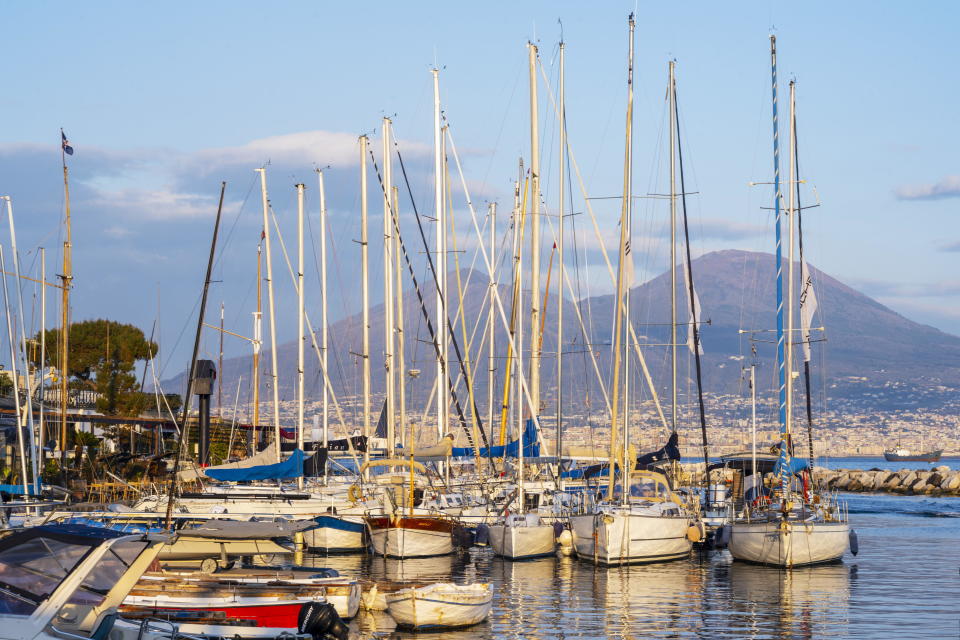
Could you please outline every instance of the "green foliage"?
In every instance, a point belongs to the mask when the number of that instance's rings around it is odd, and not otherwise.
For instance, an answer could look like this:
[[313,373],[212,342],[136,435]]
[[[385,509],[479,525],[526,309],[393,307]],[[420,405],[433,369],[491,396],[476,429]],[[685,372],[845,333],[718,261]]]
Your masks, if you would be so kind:
[[215,442],[211,442],[209,449],[209,464],[214,465],[222,464],[226,459],[228,454],[227,449],[227,444],[223,442],[217,441]]
[[74,444],[89,447],[98,447],[101,439],[90,433],[74,429],[73,433],[73,438]]
[[44,482],[48,484],[55,484],[59,482],[61,478],[61,472],[59,463],[56,459],[48,458],[45,462],[44,467],[41,473],[41,476]]
[[13,382],[10,376],[4,375],[0,377],[0,395],[5,396],[12,395],[13,389]]
[[[157,351],[157,345],[146,339],[142,331],[137,327],[104,319],[82,321],[71,324],[69,331],[69,376],[103,395],[97,402],[97,410],[110,415],[139,415],[148,405],[151,397],[139,392],[139,384],[135,371],[137,361],[148,359]],[[53,329],[46,332],[47,345],[59,345],[60,329]],[[48,349],[46,366],[54,365],[56,349]],[[31,364],[40,365],[37,353],[31,353]],[[39,341],[40,334],[33,339]]]

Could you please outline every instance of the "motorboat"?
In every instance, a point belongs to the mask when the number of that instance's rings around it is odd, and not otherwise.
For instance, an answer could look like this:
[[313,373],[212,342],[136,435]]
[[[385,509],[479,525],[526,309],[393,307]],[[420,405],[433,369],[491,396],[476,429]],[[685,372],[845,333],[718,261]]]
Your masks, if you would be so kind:
[[529,559],[553,555],[556,548],[556,532],[553,525],[544,523],[536,512],[528,513],[513,513],[505,515],[499,522],[489,526],[489,543],[493,550],[495,555],[500,556],[513,560]]

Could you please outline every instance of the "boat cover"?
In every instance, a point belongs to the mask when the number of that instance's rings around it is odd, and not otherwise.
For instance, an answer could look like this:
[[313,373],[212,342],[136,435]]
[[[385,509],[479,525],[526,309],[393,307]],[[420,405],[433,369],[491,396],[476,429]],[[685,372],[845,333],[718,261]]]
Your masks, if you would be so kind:
[[239,540],[248,539],[270,539],[280,537],[290,537],[298,531],[317,526],[312,520],[298,521],[246,521],[212,520],[194,528],[182,529],[177,532],[180,537],[204,538]]
[[220,481],[245,482],[259,480],[267,480],[297,478],[303,476],[304,454],[302,450],[296,449],[288,459],[279,463],[261,465],[242,468],[208,468],[203,471],[207,476]]
[[[540,457],[540,447],[535,424],[532,418],[526,420],[523,437],[524,444],[523,453],[525,458]],[[506,457],[517,458],[520,452],[519,440],[514,440],[506,445],[490,447],[480,447],[478,456],[483,457],[499,458]],[[453,447],[451,453],[452,457],[474,457],[474,449],[470,447]]]

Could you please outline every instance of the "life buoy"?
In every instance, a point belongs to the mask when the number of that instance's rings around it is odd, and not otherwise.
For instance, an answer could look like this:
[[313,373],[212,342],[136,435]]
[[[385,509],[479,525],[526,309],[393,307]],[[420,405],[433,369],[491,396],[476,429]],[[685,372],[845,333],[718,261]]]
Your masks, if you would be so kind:
[[348,490],[347,496],[349,501],[354,504],[358,502],[363,500],[364,496],[363,495],[362,490],[359,485],[351,485]]

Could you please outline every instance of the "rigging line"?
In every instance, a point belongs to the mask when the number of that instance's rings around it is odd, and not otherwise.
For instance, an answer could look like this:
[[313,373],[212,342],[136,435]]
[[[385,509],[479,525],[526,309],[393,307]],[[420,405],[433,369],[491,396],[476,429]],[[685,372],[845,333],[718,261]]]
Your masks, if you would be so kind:
[[[802,226],[802,208],[800,188],[801,181],[800,177],[799,156],[796,110],[794,105],[794,112],[792,132],[792,140],[794,152],[794,163],[796,174],[796,183],[791,188],[795,189],[795,195],[797,203],[796,213],[797,217],[797,229],[800,261],[802,266],[801,271],[801,278],[805,273],[810,279],[809,287],[813,287],[812,276],[805,262]],[[804,373],[807,425],[808,447],[808,463],[812,475],[814,458],[813,439],[812,431],[813,427],[812,410],[811,387],[810,360],[805,356],[804,361]],[[800,302],[801,319],[804,314],[804,306],[810,302],[806,296],[802,296]],[[812,348],[808,343],[804,348],[808,351]],[[809,339],[809,335],[801,336],[805,341]],[[805,280],[802,287],[808,286]]]
[[[348,426],[335,392],[333,388],[331,379],[323,365],[323,360],[313,327],[308,314],[304,313],[304,317],[311,340],[311,344],[318,359],[319,368],[323,375],[325,383],[329,391],[333,406],[348,441],[348,445],[351,455],[355,464],[359,465],[355,450],[350,439],[351,435],[348,430]],[[278,221],[272,206],[268,202],[268,208],[271,220],[277,233],[277,237],[293,284],[294,291],[299,293],[297,279],[287,252]],[[278,385],[279,381],[275,378],[268,380],[268,384]],[[284,394],[283,401],[288,398]]]
[[[684,178],[684,171],[680,127],[676,126],[677,151],[680,179],[686,259],[689,284],[689,304],[693,320],[691,324],[693,339],[693,349],[695,361],[697,389],[698,396],[702,442],[705,470],[709,465],[706,419],[702,383],[702,369],[700,353],[700,336],[698,322],[696,315],[696,304],[689,235],[689,231]],[[674,122],[679,123],[678,104],[676,93],[676,82],[674,78],[672,90],[674,95]]]
[[[425,305],[423,294],[418,282],[399,227],[399,220],[388,197],[388,206],[400,246],[416,293],[427,330],[434,346],[437,358],[443,363],[442,351]],[[437,288],[437,300],[441,302],[447,307],[437,284],[437,274],[432,260],[418,209],[415,203],[407,173],[398,144],[395,139],[394,144],[402,173],[415,216],[419,233],[425,249],[425,254]],[[453,381],[446,362],[443,369],[447,372],[447,383],[461,426],[467,437],[470,446],[476,450],[477,446],[467,426],[467,421],[460,402],[453,385]],[[463,369],[462,358],[455,335],[451,333],[451,342],[455,349],[457,358],[461,360],[460,365]],[[379,169],[374,158],[373,165],[381,190],[385,191]],[[480,427],[480,433],[485,446],[489,448],[489,444],[481,422]],[[449,316],[447,320],[449,327]]]

